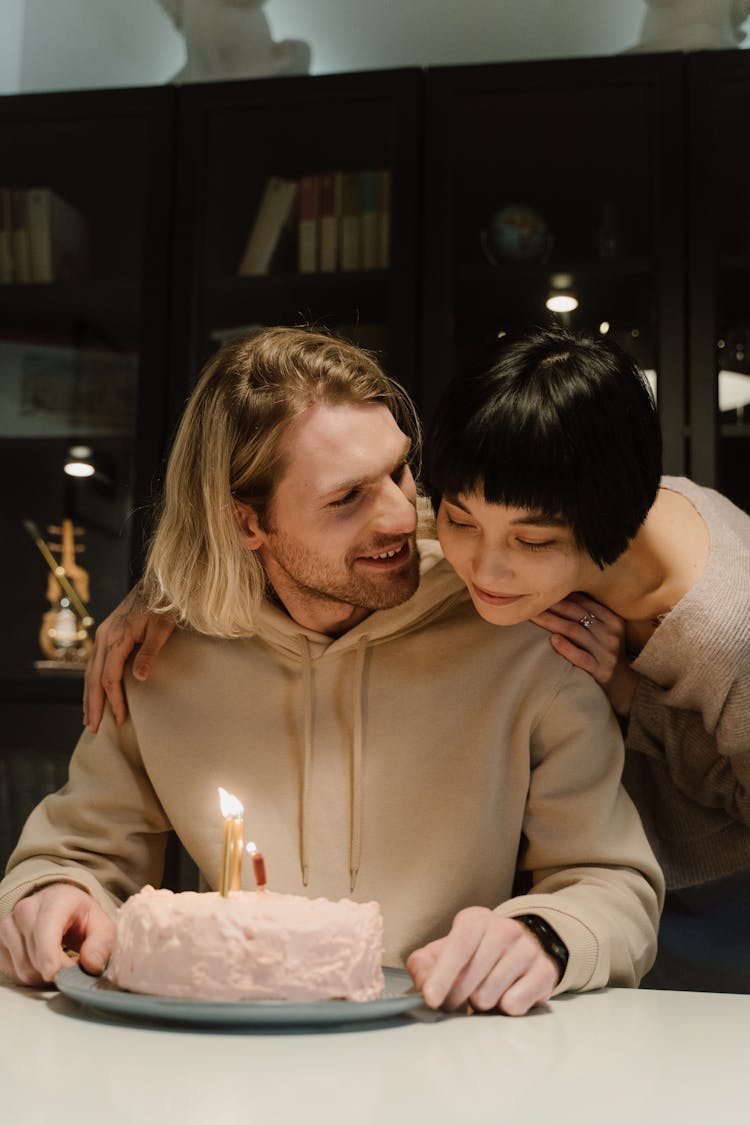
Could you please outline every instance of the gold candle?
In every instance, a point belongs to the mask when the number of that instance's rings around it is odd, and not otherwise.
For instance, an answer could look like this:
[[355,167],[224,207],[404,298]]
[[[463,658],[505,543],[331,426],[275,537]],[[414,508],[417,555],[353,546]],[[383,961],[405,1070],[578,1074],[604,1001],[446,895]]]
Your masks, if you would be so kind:
[[224,818],[223,833],[222,858],[219,885],[219,891],[222,896],[226,897],[230,891],[240,890],[243,850],[244,808],[238,799],[219,786],[221,812]]

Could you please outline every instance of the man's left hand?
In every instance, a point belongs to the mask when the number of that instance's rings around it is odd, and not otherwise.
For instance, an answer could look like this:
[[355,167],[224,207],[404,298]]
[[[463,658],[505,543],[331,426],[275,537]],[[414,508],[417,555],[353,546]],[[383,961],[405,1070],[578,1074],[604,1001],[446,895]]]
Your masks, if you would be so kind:
[[405,963],[415,985],[431,1008],[462,1009],[468,1002],[478,1011],[499,1010],[508,1015],[522,1015],[551,996],[558,979],[558,968],[554,960],[545,953],[536,937],[521,923],[511,918],[503,917],[484,907],[468,907],[455,916],[451,930],[447,935],[413,952]]

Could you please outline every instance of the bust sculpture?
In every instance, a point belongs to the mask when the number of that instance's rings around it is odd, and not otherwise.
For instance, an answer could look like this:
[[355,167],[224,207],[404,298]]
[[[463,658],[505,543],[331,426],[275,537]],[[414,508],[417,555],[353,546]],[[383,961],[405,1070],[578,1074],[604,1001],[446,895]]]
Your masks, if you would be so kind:
[[175,26],[184,36],[187,53],[187,63],[171,80],[178,83],[211,81],[307,73],[309,68],[310,52],[308,44],[301,40],[273,41],[263,7],[265,0],[158,0]]
[[644,0],[648,10],[643,21],[639,42],[630,50],[649,52],[736,48],[745,38],[743,26],[750,14],[750,0]]

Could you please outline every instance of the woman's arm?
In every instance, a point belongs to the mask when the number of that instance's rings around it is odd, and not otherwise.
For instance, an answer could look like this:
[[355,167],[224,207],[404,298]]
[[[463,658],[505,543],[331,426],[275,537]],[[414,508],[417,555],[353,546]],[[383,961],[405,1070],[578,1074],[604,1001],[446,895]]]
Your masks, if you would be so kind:
[[552,647],[573,665],[587,672],[603,689],[617,715],[625,719],[629,715],[639,677],[632,669],[626,655],[625,638],[626,622],[604,605],[583,594],[574,594],[533,619],[534,623],[548,631]]
[[166,615],[150,612],[141,596],[140,589],[137,584],[116,608],[100,625],[96,631],[94,648],[85,673],[83,712],[83,722],[93,733],[98,730],[107,700],[118,725],[124,724],[128,711],[122,684],[125,665],[130,654],[136,646],[140,647],[133,664],[133,676],[142,682],[148,679],[160,651],[174,629],[174,622]]

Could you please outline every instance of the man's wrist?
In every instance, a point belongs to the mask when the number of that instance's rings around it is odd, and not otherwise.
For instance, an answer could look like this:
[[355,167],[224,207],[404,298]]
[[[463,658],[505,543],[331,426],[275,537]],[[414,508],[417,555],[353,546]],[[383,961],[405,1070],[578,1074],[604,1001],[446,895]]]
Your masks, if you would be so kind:
[[567,947],[553,927],[540,916],[535,914],[524,914],[526,915],[515,916],[515,920],[521,923],[536,937],[545,953],[554,961],[558,969],[558,984],[564,975],[569,957],[569,952]]

